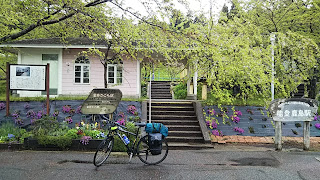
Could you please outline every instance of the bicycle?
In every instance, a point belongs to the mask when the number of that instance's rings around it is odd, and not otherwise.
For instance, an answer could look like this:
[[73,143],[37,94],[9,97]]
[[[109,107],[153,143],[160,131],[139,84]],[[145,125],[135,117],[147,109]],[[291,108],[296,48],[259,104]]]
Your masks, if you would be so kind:
[[[160,155],[152,155],[151,150],[149,146],[149,141],[148,134],[140,138],[137,144],[136,143],[139,137],[139,133],[141,128],[146,126],[146,123],[134,123],[138,128],[136,133],[131,132],[126,130],[127,128],[113,121],[107,120],[110,125],[108,128],[108,133],[103,141],[99,145],[95,153],[94,157],[93,164],[97,167],[101,166],[108,158],[112,150],[114,143],[114,136],[118,136],[127,148],[127,152],[129,156],[129,162],[131,161],[132,157],[137,155],[140,160],[144,163],[150,165],[155,165],[160,163],[167,157],[168,151],[168,146],[167,141],[163,135],[162,140],[162,147]],[[125,133],[131,136],[135,137],[133,142],[131,145],[127,144],[123,138],[119,133]]]

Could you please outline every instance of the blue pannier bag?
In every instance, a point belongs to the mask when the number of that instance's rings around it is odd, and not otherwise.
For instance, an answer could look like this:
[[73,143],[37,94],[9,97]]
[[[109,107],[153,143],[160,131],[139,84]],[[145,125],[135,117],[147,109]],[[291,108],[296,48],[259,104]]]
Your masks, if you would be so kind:
[[157,155],[161,154],[162,148],[162,136],[164,136],[160,133],[149,133],[148,136],[148,143],[150,151],[152,155]]
[[164,125],[161,123],[147,123],[145,129],[146,132],[149,133],[160,133],[165,137],[169,136],[168,135],[168,128]]

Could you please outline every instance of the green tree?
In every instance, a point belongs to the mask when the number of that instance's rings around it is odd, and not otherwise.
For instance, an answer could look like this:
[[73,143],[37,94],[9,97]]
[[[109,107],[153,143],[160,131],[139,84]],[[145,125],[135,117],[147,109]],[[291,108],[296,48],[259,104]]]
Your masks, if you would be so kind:
[[[1,11],[0,26],[0,43],[1,43],[17,39],[23,36],[31,38],[35,37],[48,36],[48,34],[59,35],[62,37],[66,37],[69,33],[68,31],[72,30],[72,27],[76,26],[79,33],[82,26],[87,26],[85,31],[90,31],[95,25],[95,19],[104,14],[106,6],[103,6],[103,3],[109,2],[112,0],[94,0],[87,2],[80,0],[24,0],[26,1],[14,0],[10,1],[4,0],[0,0]],[[60,23],[67,20],[70,20],[64,24]],[[58,24],[60,26],[50,26]],[[31,33],[37,30],[37,33]],[[87,18],[83,18],[84,15]],[[89,25],[88,22],[92,22]],[[67,26],[71,24],[71,27]]]

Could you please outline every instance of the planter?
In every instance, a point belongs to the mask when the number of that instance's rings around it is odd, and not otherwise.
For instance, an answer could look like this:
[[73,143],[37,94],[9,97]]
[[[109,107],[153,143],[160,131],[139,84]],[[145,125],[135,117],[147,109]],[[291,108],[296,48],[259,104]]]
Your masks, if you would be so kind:
[[24,149],[35,150],[55,151],[67,150],[82,151],[95,151],[102,140],[90,140],[88,144],[87,145],[83,145],[80,141],[80,139],[76,139],[72,140],[72,142],[71,146],[67,147],[64,149],[61,148],[56,146],[57,145],[53,145],[47,144],[49,145],[43,145],[39,144],[37,139],[29,138],[25,138],[24,143]]
[[19,143],[3,143],[5,144],[0,144],[0,150],[23,150],[24,148],[23,149],[23,144]]

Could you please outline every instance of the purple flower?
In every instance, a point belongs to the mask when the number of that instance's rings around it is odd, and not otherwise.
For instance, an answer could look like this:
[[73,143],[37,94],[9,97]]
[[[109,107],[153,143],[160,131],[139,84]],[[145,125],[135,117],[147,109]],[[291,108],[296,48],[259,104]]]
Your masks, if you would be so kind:
[[217,114],[216,113],[214,109],[208,109],[208,114],[213,115]]
[[206,121],[206,124],[209,128],[210,125],[210,121]]
[[82,113],[81,110],[82,106],[81,105],[77,107],[76,112],[77,114],[81,114]]
[[35,118],[31,119],[30,123],[33,124],[34,124],[37,119],[33,119]]
[[134,114],[136,111],[137,110],[135,106],[133,105],[129,105],[127,109],[129,113]]
[[5,103],[1,102],[0,105],[0,110],[2,110],[6,108],[6,107]]
[[233,116],[231,117],[232,121],[234,121],[235,123],[239,123],[240,119],[238,116]]
[[236,127],[235,126],[234,131],[241,133],[239,134],[243,134],[244,132],[244,130],[242,128]]
[[240,116],[242,116],[242,112],[237,110],[236,112],[235,110],[235,115]]
[[14,120],[18,119],[20,116],[18,112],[14,112],[16,113],[12,113],[11,116],[12,116]]
[[317,129],[320,129],[320,123],[316,123],[315,126]]
[[24,104],[24,108],[27,109],[31,108],[30,107],[30,105],[31,104],[28,103]]
[[69,116],[65,118],[65,121],[69,124],[71,124],[73,121],[71,116]]
[[26,114],[27,117],[30,118],[35,118],[36,117],[36,113],[32,110],[28,110]]
[[68,105],[66,105],[62,107],[62,112],[65,113],[69,113],[71,109],[72,108]]
[[211,124],[212,128],[215,129],[217,128],[217,124],[214,120]]
[[252,115],[253,114],[253,110],[251,109],[247,109],[247,112]]
[[118,115],[119,117],[124,118],[125,116],[126,115],[122,112],[121,111]]
[[87,145],[92,138],[91,136],[85,136],[81,137],[81,138],[80,142],[84,145]]
[[126,126],[125,125],[125,120],[123,119],[121,119],[117,121],[118,124]]
[[59,115],[59,111],[57,110],[56,109],[52,115],[53,117],[57,117]]
[[16,118],[15,120],[15,124],[20,125],[24,124],[22,119],[20,118]]
[[223,136],[222,132],[218,130],[213,130],[211,131],[212,135],[219,136]]
[[38,119],[41,119],[43,115],[43,112],[42,111],[38,111],[36,115],[37,120]]

